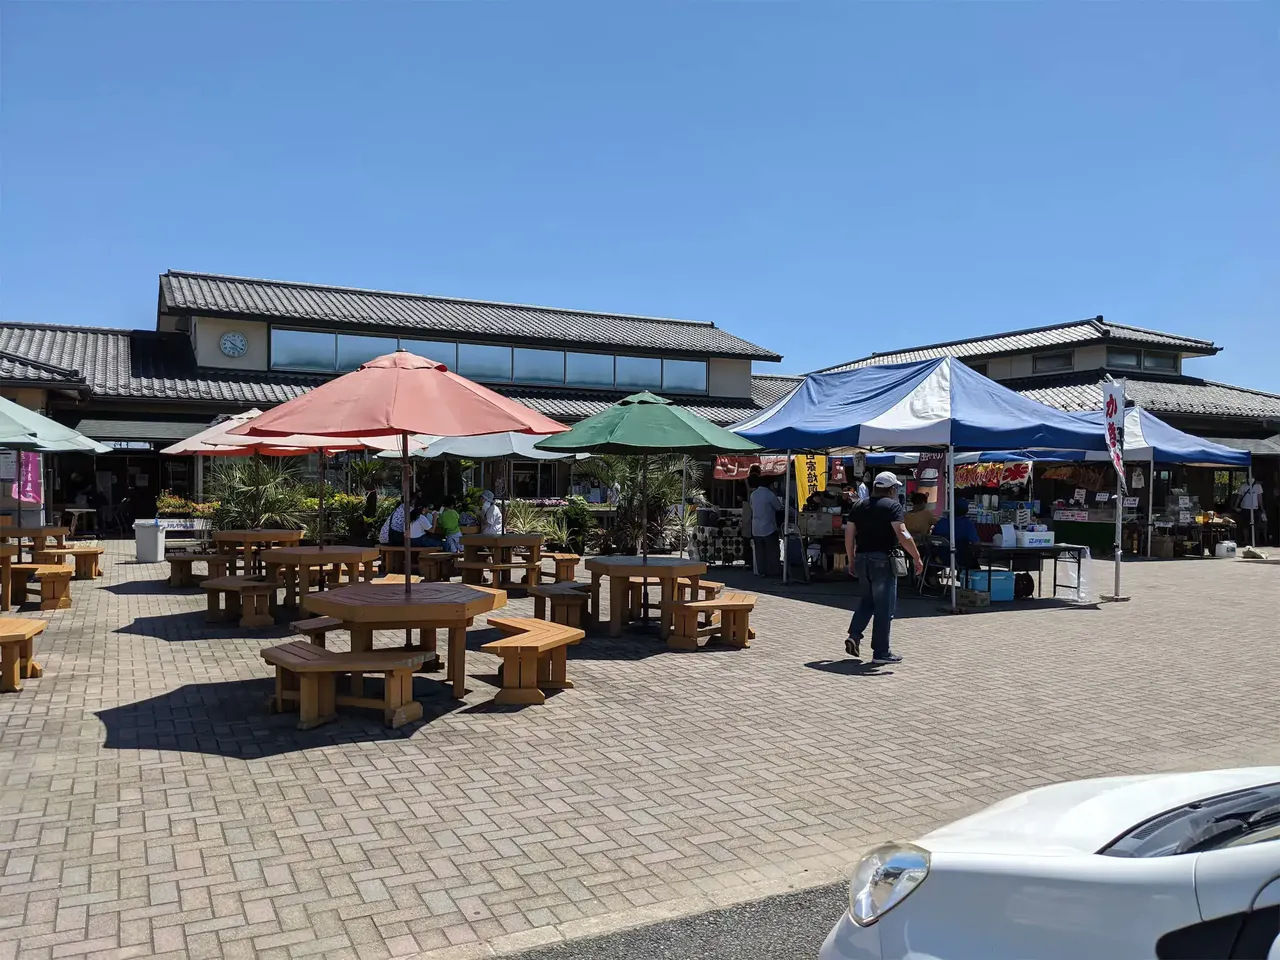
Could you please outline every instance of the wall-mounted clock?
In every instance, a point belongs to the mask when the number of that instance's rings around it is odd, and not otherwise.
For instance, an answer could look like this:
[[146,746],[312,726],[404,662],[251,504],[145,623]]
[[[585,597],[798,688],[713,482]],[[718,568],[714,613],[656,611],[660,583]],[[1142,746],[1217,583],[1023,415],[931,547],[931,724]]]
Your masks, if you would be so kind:
[[246,354],[248,347],[247,338],[240,332],[226,332],[221,337],[219,343],[222,353],[229,358],[240,358]]

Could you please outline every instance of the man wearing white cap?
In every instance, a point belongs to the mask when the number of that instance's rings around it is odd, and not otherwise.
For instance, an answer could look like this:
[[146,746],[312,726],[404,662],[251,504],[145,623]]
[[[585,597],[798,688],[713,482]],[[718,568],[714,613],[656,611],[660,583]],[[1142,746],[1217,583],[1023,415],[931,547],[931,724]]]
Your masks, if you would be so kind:
[[924,568],[917,547],[905,524],[905,512],[896,494],[901,482],[892,472],[884,471],[876,476],[871,496],[858,502],[849,512],[845,525],[845,542],[850,574],[861,577],[868,585],[868,593],[862,597],[851,619],[845,646],[850,656],[859,657],[861,640],[868,625],[872,624],[872,665],[900,663],[902,658],[890,650],[890,632],[897,601],[897,578],[890,555],[898,544],[913,558],[917,575]]

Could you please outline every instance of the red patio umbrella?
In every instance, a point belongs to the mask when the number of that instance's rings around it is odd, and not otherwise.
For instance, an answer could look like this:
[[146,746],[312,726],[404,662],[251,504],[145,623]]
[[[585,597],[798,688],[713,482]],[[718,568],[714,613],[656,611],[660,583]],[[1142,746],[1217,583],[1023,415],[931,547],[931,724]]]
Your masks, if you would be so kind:
[[[563,432],[568,428],[535,411],[448,370],[444,365],[401,349],[367,363],[230,431],[234,435],[266,438],[308,434],[326,437],[399,437],[402,455],[402,497],[408,521],[410,434],[450,437],[512,432],[545,435]],[[405,549],[405,591],[410,592],[411,553],[406,522]]]

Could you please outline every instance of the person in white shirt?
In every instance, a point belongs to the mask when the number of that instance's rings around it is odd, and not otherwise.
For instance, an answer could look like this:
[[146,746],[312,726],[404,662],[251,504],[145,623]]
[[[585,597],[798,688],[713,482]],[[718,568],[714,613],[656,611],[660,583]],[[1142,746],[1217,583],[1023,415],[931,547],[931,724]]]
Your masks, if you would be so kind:
[[499,535],[503,533],[503,514],[495,502],[494,494],[486,489],[481,496],[482,503],[480,513],[481,533],[485,535]]
[[1263,505],[1263,487],[1256,479],[1250,478],[1236,491],[1236,508],[1242,515],[1241,530],[1246,524],[1249,529],[1249,546],[1257,546],[1257,532],[1267,530],[1267,520]]
[[757,477],[748,482],[754,484],[750,497],[753,550],[756,560],[756,573],[761,576],[775,576],[780,565],[777,514],[782,508],[782,503],[769,487]]
[[436,517],[434,512],[424,507],[415,516],[410,525],[410,544],[414,547],[443,547],[443,539],[435,533]]

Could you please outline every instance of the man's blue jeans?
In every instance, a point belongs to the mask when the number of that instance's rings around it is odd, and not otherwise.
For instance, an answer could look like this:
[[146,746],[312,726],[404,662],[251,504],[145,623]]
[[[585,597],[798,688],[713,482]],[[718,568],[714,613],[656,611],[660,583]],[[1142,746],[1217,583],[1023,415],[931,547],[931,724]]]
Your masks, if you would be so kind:
[[894,575],[889,554],[882,552],[860,552],[856,558],[856,569],[860,578],[868,584],[868,593],[862,597],[852,617],[848,632],[851,637],[861,639],[868,625],[874,620],[872,631],[872,657],[890,654],[890,632],[892,620],[896,610],[897,590],[897,579]]

